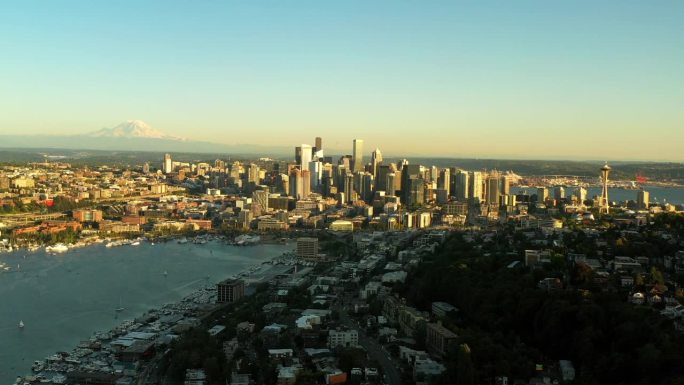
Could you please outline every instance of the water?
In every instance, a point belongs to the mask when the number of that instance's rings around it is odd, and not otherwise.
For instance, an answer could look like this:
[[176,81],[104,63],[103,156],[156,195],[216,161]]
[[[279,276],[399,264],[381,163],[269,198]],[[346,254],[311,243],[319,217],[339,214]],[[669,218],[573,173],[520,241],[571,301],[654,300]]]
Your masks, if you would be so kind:
[[[684,204],[684,188],[680,187],[666,187],[644,186],[644,189],[650,193],[650,199],[651,203],[659,203]],[[636,201],[639,190],[633,190],[618,188],[609,188],[609,200],[618,202],[630,200]],[[587,198],[590,199],[601,194],[601,187],[589,187],[587,190]],[[531,195],[536,194],[536,187],[525,188],[513,187],[510,191],[515,194],[525,190]],[[566,196],[573,194],[577,189],[573,187],[566,187]],[[549,196],[553,198],[553,189],[549,188]]]
[[[184,296],[208,283],[214,283],[253,265],[278,256],[292,247],[280,245],[260,245],[249,247],[236,247],[213,242],[203,245],[169,243],[153,245],[144,243],[139,246],[125,246],[109,248],[100,245],[71,250],[65,254],[49,255],[42,251],[31,253],[24,250],[0,255],[0,261],[12,267],[13,271],[0,273],[0,385],[13,383],[17,375],[29,374],[32,363],[58,351],[71,351],[81,340],[87,340],[96,331],[109,330],[125,319],[132,319],[155,307],[180,300]],[[119,304],[126,309],[117,316],[115,310]],[[21,331],[18,326],[20,319],[27,326]],[[15,272],[18,263],[21,269]]]

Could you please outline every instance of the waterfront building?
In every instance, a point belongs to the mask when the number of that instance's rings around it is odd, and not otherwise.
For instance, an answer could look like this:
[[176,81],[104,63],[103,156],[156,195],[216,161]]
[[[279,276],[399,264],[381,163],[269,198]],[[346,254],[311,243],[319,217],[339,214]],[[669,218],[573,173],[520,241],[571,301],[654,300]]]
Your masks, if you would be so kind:
[[235,279],[227,279],[217,284],[217,303],[230,303],[235,302],[244,297],[244,281]]
[[296,248],[296,255],[301,258],[309,260],[316,260],[318,257],[318,239],[313,237],[302,237],[297,239]]
[[101,222],[103,219],[103,214],[101,210],[94,210],[80,209],[72,211],[72,215],[75,220],[79,222]]
[[645,210],[649,209],[649,202],[650,196],[649,192],[644,190],[640,190],[637,194],[637,208],[640,209],[645,209]]
[[541,187],[537,188],[537,202],[541,203],[545,202],[548,198],[548,189],[545,187]]

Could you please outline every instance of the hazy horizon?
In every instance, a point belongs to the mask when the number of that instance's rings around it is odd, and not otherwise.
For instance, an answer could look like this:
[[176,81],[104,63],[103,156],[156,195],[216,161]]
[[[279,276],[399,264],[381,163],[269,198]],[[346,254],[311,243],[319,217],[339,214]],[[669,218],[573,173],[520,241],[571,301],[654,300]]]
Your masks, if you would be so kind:
[[351,152],[351,139],[364,138],[366,155],[377,146],[388,156],[426,156],[459,158],[684,161],[680,148],[684,142],[683,117],[679,110],[684,94],[681,64],[684,58],[684,29],[679,25],[684,3],[673,1],[646,3],[617,1],[557,3],[541,1],[428,2],[404,3],[383,1],[342,3],[298,2],[296,6],[277,2],[241,3],[128,2],[104,3],[64,1],[43,3],[14,2],[4,5],[0,30],[4,49],[0,67],[3,86],[0,90],[0,135],[83,135],[131,119],[140,119],[166,134],[215,143],[290,146],[313,142],[314,136],[324,137],[324,147]]

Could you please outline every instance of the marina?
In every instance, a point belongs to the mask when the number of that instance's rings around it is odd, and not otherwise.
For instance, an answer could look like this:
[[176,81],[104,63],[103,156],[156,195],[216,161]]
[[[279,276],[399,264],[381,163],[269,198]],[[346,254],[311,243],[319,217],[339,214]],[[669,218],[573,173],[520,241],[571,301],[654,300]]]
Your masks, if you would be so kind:
[[[164,242],[153,245],[142,240],[137,247],[108,247],[103,243],[85,247],[69,249],[67,253],[46,253],[43,249],[32,252],[25,250],[2,253],[0,263],[14,267],[20,264],[21,269],[0,270],[0,333],[4,348],[0,350],[0,384],[11,384],[19,376],[30,374],[32,368],[46,372],[45,376],[57,383],[61,372],[46,370],[81,366],[79,355],[87,351],[90,345],[113,335],[135,331],[135,319],[153,314],[163,317],[185,312],[213,302],[215,298],[214,283],[230,276],[257,276],[273,266],[264,262],[277,258],[286,261],[283,256],[291,247],[280,245],[257,245],[248,248],[232,246],[216,240],[207,239],[203,244]],[[94,360],[89,355],[86,363],[96,365],[108,362],[105,356]],[[72,351],[66,355],[54,353]]]

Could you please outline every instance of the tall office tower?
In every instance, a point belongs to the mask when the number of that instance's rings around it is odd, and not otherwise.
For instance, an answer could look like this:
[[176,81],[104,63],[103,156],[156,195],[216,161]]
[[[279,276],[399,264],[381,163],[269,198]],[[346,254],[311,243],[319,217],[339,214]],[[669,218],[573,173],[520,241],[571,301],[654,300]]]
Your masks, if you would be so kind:
[[576,191],[576,195],[578,203],[581,205],[587,200],[587,189],[583,187],[578,187]]
[[371,156],[372,173],[377,179],[378,175],[378,168],[382,162],[383,158],[381,152],[377,147],[372,153]]
[[353,164],[351,155],[343,155],[338,161],[338,165],[343,166],[348,170],[352,170],[352,164]]
[[537,188],[537,202],[541,203],[545,202],[548,198],[548,189],[545,187],[541,187]]
[[312,152],[312,148],[310,145],[306,144],[302,144],[301,147],[301,156],[300,167],[301,171],[308,170],[309,164],[309,162],[311,162],[313,154]]
[[565,199],[565,188],[562,186],[558,186],[554,187],[554,198],[556,201],[560,201]]
[[457,201],[462,202],[467,201],[470,196],[469,189],[469,180],[470,180],[468,172],[463,170],[458,170],[455,176],[455,180],[454,187],[455,189],[454,194]]
[[499,200],[500,192],[499,185],[500,181],[499,180],[500,177],[498,172],[494,171],[489,173],[486,179],[486,200],[487,204],[494,205],[499,205]]
[[218,169],[222,171],[225,169],[226,164],[224,163],[226,162],[220,159],[216,159],[214,163],[214,168]]
[[423,178],[429,182],[437,182],[439,178],[440,174],[440,170],[439,168],[435,166],[430,166],[432,167],[428,170],[429,172],[429,177],[425,178]]
[[482,172],[476,171],[470,172],[469,196],[475,203],[480,203],[483,199],[483,177]]
[[316,137],[315,140],[315,145],[316,151],[320,151],[323,150],[322,139],[321,137]]
[[371,202],[373,195],[373,183],[374,179],[372,174],[365,172],[354,173],[354,181],[355,191],[357,191],[359,198],[367,202]]
[[422,176],[408,178],[407,184],[407,193],[404,199],[408,206],[417,205],[421,205],[425,203],[425,183]]
[[439,171],[439,176],[437,180],[437,189],[441,189],[446,191],[447,196],[451,196],[451,184],[450,179],[451,175],[451,171],[448,167],[443,169]]
[[262,215],[264,213],[268,212],[268,203],[269,193],[268,189],[264,190],[256,190],[252,192],[252,206],[258,206],[258,215]]
[[396,174],[394,173],[387,173],[385,178],[386,178],[385,184],[386,188],[384,191],[385,191],[387,196],[395,196],[396,192],[395,184],[395,178]]
[[285,194],[285,195],[289,194],[289,176],[286,174],[282,174],[281,172],[276,178],[276,190],[278,193]]
[[302,190],[302,194],[300,199],[307,199],[311,193],[312,192],[311,187],[311,174],[310,170],[304,170],[301,172]]
[[363,158],[363,139],[353,139],[353,149],[352,170],[355,172],[363,171],[364,167]]
[[510,195],[510,181],[507,175],[502,175],[500,179],[500,194],[506,196]]
[[334,177],[332,165],[326,163],[323,167],[321,181],[321,190],[322,194],[326,197],[331,195],[331,188],[335,185],[334,181]]
[[316,160],[312,160],[309,164],[310,179],[311,192],[320,192],[319,188],[322,175],[322,163]]
[[173,165],[172,161],[171,154],[167,153],[164,156],[162,168],[163,173],[167,174],[172,172],[173,170]]
[[346,202],[346,203],[350,203],[353,202],[354,188],[353,189],[354,183],[354,177],[352,173],[347,173],[346,175],[345,173],[344,191]]
[[333,168],[333,173],[334,185],[339,186],[339,192],[344,192],[344,188],[346,179],[346,175],[348,171],[346,167],[342,165],[338,165]]
[[388,187],[386,183],[387,181],[387,174],[391,173],[390,164],[380,164],[377,168],[377,173],[375,174],[376,186],[376,191],[387,191]]
[[608,183],[608,179],[611,168],[606,164],[601,168],[602,188],[602,192],[601,197],[599,203],[599,213],[604,213],[608,214],[609,212]]
[[144,162],[146,163],[143,166],[143,170],[142,168],[143,173],[145,173],[146,174],[150,172],[150,166],[148,162]]
[[248,168],[247,177],[247,182],[250,183],[259,184],[260,182],[260,170],[258,165],[254,164],[250,164]]
[[395,194],[394,194],[396,197],[396,192],[401,190],[402,178],[402,171],[396,170],[394,172],[395,176],[394,181],[394,188]]
[[410,192],[409,187],[409,183],[410,179],[414,179],[419,178],[423,181],[423,177],[420,165],[415,165],[407,164],[403,166],[401,177],[401,189],[400,187],[403,202],[408,203],[408,199]]
[[240,179],[240,175],[242,172],[241,168],[243,167],[239,161],[235,161],[231,164],[230,169],[230,177],[235,181]]
[[288,194],[296,199],[299,199],[303,195],[302,190],[303,186],[302,179],[302,172],[298,168],[294,168],[290,173],[289,178],[289,191],[291,192]]
[[301,162],[302,146],[296,146],[295,149],[295,163],[300,166]]
[[637,207],[640,209],[648,209],[649,207],[649,196],[650,196],[649,192],[644,190],[640,190],[637,194]]

